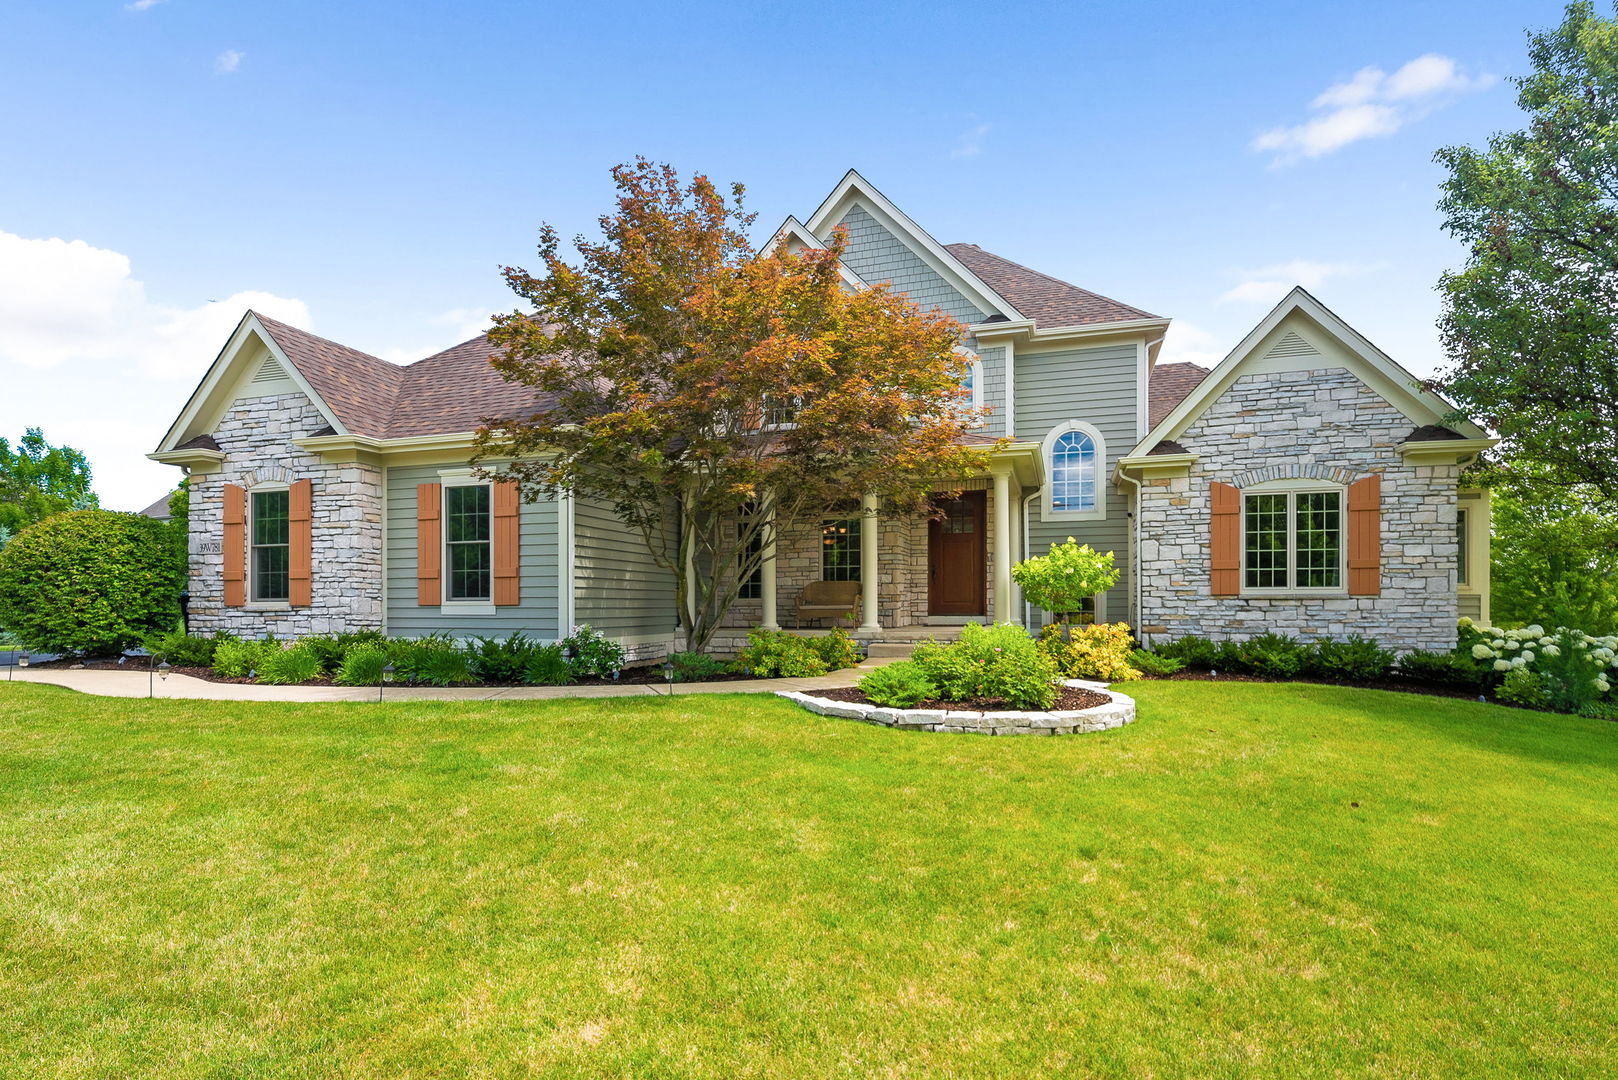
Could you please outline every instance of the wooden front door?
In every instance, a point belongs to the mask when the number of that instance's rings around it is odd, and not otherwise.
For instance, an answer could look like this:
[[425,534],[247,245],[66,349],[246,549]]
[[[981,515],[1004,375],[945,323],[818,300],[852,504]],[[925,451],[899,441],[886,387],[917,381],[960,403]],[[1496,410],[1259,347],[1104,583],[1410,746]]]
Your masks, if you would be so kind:
[[939,504],[945,516],[929,522],[929,615],[986,615],[986,491],[963,492],[960,498]]

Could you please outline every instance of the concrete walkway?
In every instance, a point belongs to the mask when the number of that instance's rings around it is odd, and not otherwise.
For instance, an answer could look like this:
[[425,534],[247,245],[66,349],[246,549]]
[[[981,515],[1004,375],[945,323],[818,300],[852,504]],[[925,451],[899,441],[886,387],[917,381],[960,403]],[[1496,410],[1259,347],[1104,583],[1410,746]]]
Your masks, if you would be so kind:
[[[0,671],[0,702],[8,677],[17,681],[55,685],[98,696],[138,698],[153,697],[170,699],[290,702],[377,701],[377,687],[300,686],[218,683],[178,674],[150,681],[147,670],[81,669],[33,669]],[[667,696],[668,684],[641,684],[552,687],[472,687],[440,688],[389,684],[382,694],[386,701],[468,701],[588,698],[631,696]],[[895,658],[871,658],[859,667],[812,678],[683,683],[674,684],[674,696],[719,693],[772,693],[782,690],[809,690],[852,686],[871,669],[892,662]]]

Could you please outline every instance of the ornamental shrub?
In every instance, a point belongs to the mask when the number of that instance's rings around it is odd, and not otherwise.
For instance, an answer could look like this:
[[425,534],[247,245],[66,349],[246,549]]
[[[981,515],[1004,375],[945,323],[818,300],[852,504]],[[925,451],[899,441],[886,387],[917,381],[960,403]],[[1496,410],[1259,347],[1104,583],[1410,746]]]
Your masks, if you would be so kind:
[[[1129,658],[1134,643],[1127,623],[1113,623],[1076,626],[1054,623],[1043,628],[1039,640],[1040,651],[1048,656],[1063,677],[1094,679],[1110,682],[1135,680],[1142,677],[1142,671],[1130,664]],[[1070,631],[1071,641],[1063,632],[1065,628]]]
[[1327,640],[1318,641],[1309,650],[1305,669],[1316,677],[1347,682],[1370,682],[1383,678],[1393,666],[1397,654],[1390,650],[1384,649],[1374,640],[1355,635],[1341,641]]
[[1397,669],[1399,674],[1412,679],[1440,686],[1460,687],[1475,691],[1484,687],[1485,676],[1472,660],[1452,652],[1448,653],[1419,650],[1414,650],[1398,658]]
[[697,682],[727,673],[730,666],[725,662],[705,654],[689,651],[673,653],[669,658],[669,663],[673,666],[675,682]]
[[1166,677],[1177,673],[1187,666],[1180,660],[1142,649],[1136,648],[1129,652],[1129,664],[1147,676]]
[[1544,709],[1549,702],[1542,677],[1538,674],[1523,667],[1508,671],[1501,685],[1496,691],[1496,699],[1503,703],[1538,709]]
[[1062,544],[1052,544],[1047,555],[1032,558],[1012,566],[1011,575],[1030,603],[1059,617],[1080,610],[1088,600],[1112,588],[1119,579],[1113,552],[1098,553],[1087,545],[1078,545],[1072,536]]
[[335,677],[335,682],[345,686],[378,686],[382,680],[384,667],[388,661],[388,653],[383,645],[360,643],[345,653]]
[[256,679],[261,683],[287,685],[305,682],[319,677],[323,672],[321,656],[317,650],[308,646],[305,641],[283,647],[271,646],[261,649]]
[[858,666],[862,658],[858,645],[852,640],[844,629],[837,627],[824,635],[809,638],[813,645],[817,654],[826,663],[828,670],[836,670]]
[[1605,676],[1606,666],[1583,644],[1584,634],[1559,627],[1550,644],[1542,645],[1538,671],[1543,681],[1547,706],[1553,711],[1576,714],[1599,699],[1608,683]]
[[912,658],[946,701],[967,701],[980,698],[1003,701],[1016,709],[1045,709],[1055,702],[1058,692],[1058,673],[1055,665],[1023,628],[1008,624],[987,627],[969,622],[955,643],[927,642],[917,648]]
[[811,638],[782,631],[770,631],[756,628],[748,634],[747,645],[739,652],[737,662],[746,670],[761,678],[781,677],[790,678],[811,677],[825,674],[831,669]]
[[279,644],[273,640],[257,641],[244,641],[231,638],[219,641],[214,651],[212,667],[215,674],[224,678],[243,678],[256,675],[267,649],[279,649]]
[[390,639],[386,645],[389,661],[395,666],[395,681],[421,683],[436,686],[448,686],[468,683],[474,681],[467,664],[467,656],[459,642],[446,632],[439,632],[414,639]]
[[30,648],[42,651],[80,655],[114,655],[156,633],[172,630],[180,620],[178,597],[186,576],[183,555],[174,545],[167,525],[141,515],[84,509],[52,515],[17,533],[0,551],[0,623]]
[[561,642],[563,649],[569,651],[571,655],[569,662],[574,677],[610,678],[613,672],[621,670],[625,664],[626,654],[625,647],[584,623],[573,628],[573,632]]
[[1152,651],[1159,657],[1178,661],[1185,667],[1197,670],[1207,670],[1216,666],[1219,654],[1219,646],[1210,640],[1194,635],[1187,635],[1171,642],[1154,646]]
[[573,683],[573,674],[569,666],[562,656],[561,646],[557,644],[543,644],[533,646],[526,660],[522,680],[531,685],[556,686]]
[[1575,628],[1559,627],[1550,632],[1537,624],[1509,630],[1477,624],[1463,618],[1459,625],[1459,641],[1456,654],[1475,666],[1485,679],[1503,680],[1516,670],[1540,674],[1547,703],[1554,700],[1554,707],[1564,711],[1577,711],[1583,702],[1611,694],[1618,681],[1618,636],[1595,637]]
[[527,666],[536,643],[521,631],[515,631],[506,638],[476,637],[467,644],[468,662],[472,674],[479,679],[492,682],[518,683],[526,681]]
[[212,666],[215,650],[222,641],[235,639],[234,635],[224,631],[212,636],[200,635],[188,635],[179,630],[148,637],[143,646],[153,655],[155,662],[167,662],[176,667],[196,667],[207,668]]
[[1235,672],[1254,674],[1265,678],[1288,679],[1297,677],[1304,669],[1310,657],[1310,648],[1289,635],[1269,632],[1241,642],[1226,642],[1220,648],[1218,656],[1219,666]]
[[934,698],[939,692],[920,665],[913,661],[901,661],[875,669],[861,679],[858,685],[872,703],[890,708],[912,708],[924,701]]

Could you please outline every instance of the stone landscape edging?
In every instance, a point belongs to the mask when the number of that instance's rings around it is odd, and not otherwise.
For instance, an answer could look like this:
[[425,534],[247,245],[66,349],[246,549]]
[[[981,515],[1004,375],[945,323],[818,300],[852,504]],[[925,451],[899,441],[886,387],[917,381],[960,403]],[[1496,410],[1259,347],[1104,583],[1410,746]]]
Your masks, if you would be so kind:
[[1035,711],[990,711],[902,709],[822,698],[806,692],[781,690],[777,694],[819,715],[857,720],[901,729],[997,735],[1054,735],[1087,733],[1120,727],[1136,719],[1136,704],[1133,698],[1110,689],[1103,683],[1077,679],[1065,681],[1064,686],[1108,694],[1112,700],[1105,704],[1081,710]]

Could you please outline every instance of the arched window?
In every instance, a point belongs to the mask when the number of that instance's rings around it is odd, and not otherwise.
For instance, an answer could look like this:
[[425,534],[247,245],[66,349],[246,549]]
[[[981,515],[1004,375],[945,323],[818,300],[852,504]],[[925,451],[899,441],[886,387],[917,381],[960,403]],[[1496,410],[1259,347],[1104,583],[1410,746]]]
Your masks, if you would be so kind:
[[1105,448],[1100,433],[1088,424],[1073,421],[1054,429],[1045,440],[1045,460],[1047,472],[1047,495],[1044,508],[1049,516],[1103,518],[1105,511],[1101,475],[1105,459]]

